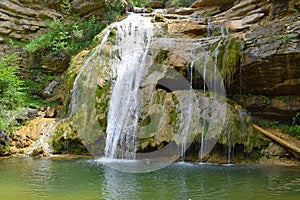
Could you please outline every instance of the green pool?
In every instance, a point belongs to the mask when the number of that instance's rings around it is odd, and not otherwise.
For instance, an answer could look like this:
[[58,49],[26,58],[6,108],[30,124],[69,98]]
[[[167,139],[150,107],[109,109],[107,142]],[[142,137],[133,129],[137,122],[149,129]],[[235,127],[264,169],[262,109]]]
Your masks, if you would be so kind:
[[183,199],[249,199],[259,200],[270,199],[274,200],[279,199],[287,200],[292,199],[300,199],[300,167],[269,167],[247,166],[227,166],[207,164],[189,163],[176,163],[162,169],[148,173],[144,173],[134,174],[117,171],[105,166],[98,161],[93,159],[53,159],[14,158],[10,159],[0,159],[0,199],[15,199],[19,200],[36,199],[78,199],[82,200],[89,199]]

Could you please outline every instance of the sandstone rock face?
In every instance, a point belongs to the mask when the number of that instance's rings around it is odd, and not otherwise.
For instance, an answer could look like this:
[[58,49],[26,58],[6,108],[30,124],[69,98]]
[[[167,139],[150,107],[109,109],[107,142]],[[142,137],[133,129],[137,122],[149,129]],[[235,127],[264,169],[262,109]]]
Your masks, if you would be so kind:
[[[101,16],[102,18],[102,12],[98,12],[103,9],[105,5],[105,1],[101,0],[100,1],[94,0],[90,1],[82,0],[73,0],[71,3],[72,8],[72,12],[73,12],[80,15],[81,17],[86,18],[87,18],[94,15],[95,16]],[[112,3],[113,5],[113,2]]]
[[[12,0],[2,0],[0,3],[0,34],[14,39],[21,40],[27,40],[35,37],[41,34],[45,28],[45,20],[56,18],[60,18],[62,15],[61,5],[63,5],[63,0],[18,0],[20,1]],[[103,12],[100,10],[104,10],[105,0],[91,0],[87,1],[83,0],[74,0],[70,2],[70,8],[71,14],[75,14],[80,16],[83,19],[87,18],[93,15],[99,17],[103,17]],[[115,4],[112,1],[111,4]]]
[[190,20],[186,19],[188,20],[173,20],[168,23],[170,37],[175,38],[196,38],[203,37],[203,35],[207,33],[207,26],[203,25],[201,22]]
[[[244,53],[236,65],[237,67],[231,86],[227,86],[227,93],[238,95],[241,94],[264,95],[269,97],[271,101],[270,105],[262,103],[261,97],[257,98],[252,97],[251,103],[243,100],[239,102],[248,109],[256,116],[285,121],[291,121],[291,119],[300,108],[296,106],[298,99],[291,98],[282,104],[280,104],[275,96],[280,96],[299,95],[300,88],[299,81],[299,47],[300,43],[299,26],[299,18],[300,2],[295,0],[283,1],[274,1],[245,0],[241,1],[236,1],[232,3],[223,11],[219,5],[219,13],[213,14],[211,18],[211,22],[218,22],[232,31],[235,36],[243,38],[245,42],[242,48]],[[218,4],[217,0],[215,5],[211,5],[208,1],[198,1],[193,4],[202,7],[214,7]],[[197,16],[197,12],[191,15]]]
[[285,25],[277,24],[277,26],[263,27],[259,26],[247,34],[245,38],[246,43],[241,70],[242,92],[247,93],[271,95],[296,95],[300,94],[299,75],[300,48],[298,31],[300,28],[298,22],[292,22],[292,24],[285,27]]
[[41,8],[39,5],[30,1],[25,1],[22,3],[12,0],[4,0],[0,2],[0,34],[6,36],[10,38],[21,40],[25,40],[30,39],[40,34],[40,33],[45,27],[44,19],[51,19],[54,17],[59,17],[60,15],[58,12]]
[[[203,39],[203,47],[208,49],[212,55],[218,53],[218,60],[225,69],[229,69],[231,65],[230,73],[224,73],[223,79],[228,79],[229,74],[231,84],[226,84],[227,93],[231,95],[248,95],[257,96],[261,95],[266,96],[271,99],[276,99],[276,96],[290,96],[299,95],[300,91],[299,63],[300,51],[300,29],[299,20],[300,2],[294,0],[284,1],[250,0],[222,1],[200,0],[194,3],[190,8],[168,9],[167,13],[172,13],[173,15],[164,14],[165,20],[163,26],[165,26],[168,36],[172,38],[185,38],[188,40],[192,38],[199,38]],[[261,117],[265,113],[266,118],[280,120],[281,115],[283,121],[291,121],[291,117],[298,111],[298,107],[291,109],[286,108],[296,105],[293,101],[288,101],[284,103],[289,106],[279,109],[273,106],[262,104],[255,106],[250,106],[244,101],[238,101],[244,106],[250,110],[254,115]],[[186,77],[188,76],[186,65],[187,61],[185,56],[188,51],[188,44],[183,47],[176,48],[170,62]],[[228,37],[240,38],[240,51],[236,50],[236,55],[234,56],[234,51],[228,52],[230,45],[226,45],[227,39],[224,42],[212,41],[214,37],[227,35],[228,33]],[[203,84],[202,77],[195,77],[193,84],[195,88],[203,88]],[[224,59],[229,56],[232,62],[228,64],[224,63]],[[219,45],[219,50],[212,50]]]
[[226,4],[231,3],[235,0],[198,0],[194,2],[191,6],[193,8],[208,6],[222,5]]
[[164,8],[164,3],[160,1],[150,1],[145,4],[147,7],[150,7],[154,9],[163,8]]
[[242,105],[243,105],[245,109],[250,110],[252,115],[257,117],[262,118],[272,119],[288,123],[292,123],[292,117],[296,114],[294,113],[300,112],[300,104],[299,97],[297,96],[282,96],[270,98],[265,96],[260,95],[260,96],[255,95],[253,96],[238,96],[234,98],[234,99]]

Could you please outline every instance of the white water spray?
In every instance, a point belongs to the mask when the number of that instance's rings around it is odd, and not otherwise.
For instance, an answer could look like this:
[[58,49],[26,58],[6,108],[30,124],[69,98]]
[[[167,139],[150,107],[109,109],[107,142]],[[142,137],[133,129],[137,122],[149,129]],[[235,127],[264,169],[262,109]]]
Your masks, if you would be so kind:
[[111,100],[109,106],[107,130],[107,135],[105,151],[105,156],[109,158],[118,158],[135,159],[136,142],[136,131],[138,119],[138,92],[145,70],[144,68],[146,56],[148,52],[153,34],[153,27],[149,19],[144,18],[133,14],[126,19],[115,25],[117,42],[116,46],[118,54],[116,56],[120,59],[113,59],[111,64],[113,73],[112,76],[115,80],[112,91]]

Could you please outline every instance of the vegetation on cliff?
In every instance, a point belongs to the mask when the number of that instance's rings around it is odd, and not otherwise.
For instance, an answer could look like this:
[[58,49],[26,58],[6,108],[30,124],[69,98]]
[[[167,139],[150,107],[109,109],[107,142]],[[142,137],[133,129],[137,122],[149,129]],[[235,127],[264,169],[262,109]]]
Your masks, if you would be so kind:
[[24,105],[26,96],[25,91],[24,83],[17,74],[18,66],[13,65],[13,61],[17,58],[17,54],[12,54],[0,60],[0,129],[1,129],[8,133],[11,132],[12,128],[16,123],[15,118],[15,114],[16,116],[18,110]]

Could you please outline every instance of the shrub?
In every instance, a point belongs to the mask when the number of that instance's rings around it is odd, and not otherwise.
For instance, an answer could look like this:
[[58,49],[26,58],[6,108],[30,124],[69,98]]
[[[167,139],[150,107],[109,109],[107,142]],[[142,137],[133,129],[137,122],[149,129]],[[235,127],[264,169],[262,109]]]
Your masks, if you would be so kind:
[[59,58],[63,59],[70,56],[91,45],[93,41],[94,36],[101,32],[107,25],[104,23],[98,23],[96,19],[93,17],[86,21],[78,21],[72,22],[66,21],[62,19],[55,19],[47,23],[48,29],[50,30],[43,35],[31,41],[25,45],[25,49],[33,59],[38,58]]
[[13,54],[1,59],[0,60],[0,128],[6,132],[10,132],[10,128],[15,122],[13,117],[17,110],[23,106],[26,98],[25,89],[23,85],[23,81],[16,75],[17,68],[19,67],[12,64],[15,60],[17,58],[17,54]]

